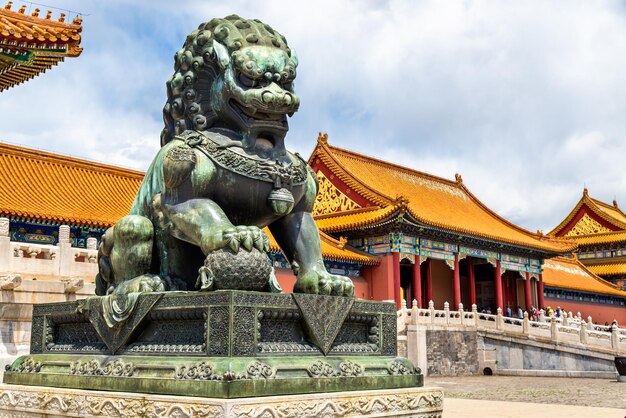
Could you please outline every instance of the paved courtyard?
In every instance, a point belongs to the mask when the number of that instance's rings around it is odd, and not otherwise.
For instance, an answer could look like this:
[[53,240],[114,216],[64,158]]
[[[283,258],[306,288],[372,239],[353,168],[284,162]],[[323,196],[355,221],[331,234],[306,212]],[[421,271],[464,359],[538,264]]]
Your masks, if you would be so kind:
[[569,418],[578,417],[626,417],[626,383],[620,383],[615,380],[603,379],[524,377],[503,376],[474,376],[470,377],[431,377],[426,379],[425,385],[443,387],[445,395],[444,416],[475,417],[529,417],[538,416],[565,415]]

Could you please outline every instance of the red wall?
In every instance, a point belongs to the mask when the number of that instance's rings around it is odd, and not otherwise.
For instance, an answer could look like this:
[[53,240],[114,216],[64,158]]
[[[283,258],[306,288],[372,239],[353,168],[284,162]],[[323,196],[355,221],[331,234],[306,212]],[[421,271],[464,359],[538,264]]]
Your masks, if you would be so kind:
[[293,293],[293,288],[295,281],[295,277],[290,269],[275,268],[275,273],[278,281],[284,293]]
[[394,300],[393,277],[393,258],[391,253],[381,257],[381,263],[377,266],[362,267],[361,274],[369,284],[368,296],[366,299],[383,301],[384,300]]
[[[517,309],[518,303],[517,290],[518,286],[517,282],[521,279],[518,272],[513,271],[511,272],[506,272],[502,277],[503,292],[504,302],[503,313],[506,313],[506,307],[509,306],[512,310],[515,317],[517,314]],[[524,304],[520,304],[523,310],[525,308]],[[522,300],[524,295],[522,294]]]
[[588,316],[591,316],[594,323],[598,323],[604,325],[606,321],[610,324],[615,318],[621,326],[626,325],[626,306],[607,305],[578,301],[571,301],[560,299],[546,298],[545,299],[545,305],[555,309],[559,306],[567,312],[572,312],[575,316],[579,311],[586,322]]
[[[444,302],[448,302],[451,310],[456,309],[454,306],[454,298],[453,281],[454,271],[442,260],[431,259],[432,293],[435,309],[444,309]],[[424,282],[426,279],[425,275],[421,277]],[[425,307],[428,306],[426,302]]]
[[[275,268],[276,276],[279,283],[285,293],[289,293],[293,292],[293,288],[295,281],[295,277],[290,269]],[[370,299],[370,287],[368,281],[362,277],[350,277],[355,287],[355,298]]]

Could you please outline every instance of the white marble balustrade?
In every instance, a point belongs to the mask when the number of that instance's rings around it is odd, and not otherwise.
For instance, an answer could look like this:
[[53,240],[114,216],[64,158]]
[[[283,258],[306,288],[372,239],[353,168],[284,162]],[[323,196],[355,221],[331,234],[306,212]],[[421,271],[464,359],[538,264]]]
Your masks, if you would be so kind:
[[583,345],[590,349],[596,348],[605,351],[609,351],[622,355],[626,354],[626,328],[621,328],[617,325],[609,326],[601,326],[593,324],[592,318],[588,317],[586,321],[581,318],[579,312],[575,317],[571,312],[560,318],[552,317],[547,319],[542,311],[538,321],[530,321],[526,311],[523,319],[502,316],[502,310],[498,309],[496,315],[477,312],[477,308],[474,304],[469,311],[464,310],[463,304],[459,304],[458,310],[450,310],[448,301],[444,305],[444,310],[436,310],[431,300],[427,309],[418,308],[415,300],[409,309],[404,302],[398,313],[398,335],[405,335],[408,325],[435,325],[453,328],[473,329],[518,337],[534,338],[538,337],[554,342],[559,342]]

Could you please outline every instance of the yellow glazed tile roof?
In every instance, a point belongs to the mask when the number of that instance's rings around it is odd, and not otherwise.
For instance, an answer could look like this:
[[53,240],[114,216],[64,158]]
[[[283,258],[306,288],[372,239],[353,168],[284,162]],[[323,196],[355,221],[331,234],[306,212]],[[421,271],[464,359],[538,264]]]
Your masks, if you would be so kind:
[[613,205],[608,204],[599,200],[592,198],[590,198],[597,206],[599,210],[603,211],[607,216],[611,217],[617,221],[622,223],[626,225],[626,216],[617,205],[616,201],[613,202]]
[[76,224],[81,224],[108,227],[127,214],[144,174],[140,172],[22,147],[0,143],[0,215],[21,217]]
[[22,6],[18,11],[11,10],[13,2],[9,2],[4,8],[0,9],[0,92],[30,79],[45,71],[55,65],[66,57],[78,57],[82,51],[81,44],[82,18],[77,17],[70,23],[65,22],[65,14],[61,14],[58,20],[51,20],[51,11],[47,12],[45,17],[39,17],[39,9],[35,8],[30,15],[25,14],[26,6]]
[[579,246],[592,245],[598,245],[615,243],[620,242],[626,242],[626,231],[611,231],[613,232],[608,232],[590,235],[573,236],[569,238],[576,242]]
[[595,293],[626,297],[626,292],[619,289],[614,285],[602,279],[592,272],[590,268],[586,267],[575,258],[556,257],[551,259],[546,260],[543,266],[543,271],[542,276],[545,286],[576,290]]
[[590,271],[599,276],[624,275],[626,275],[626,263],[622,261],[623,262],[610,263],[589,265],[587,267]]
[[[447,230],[524,247],[559,253],[569,252],[577,246],[571,241],[558,240],[528,231],[511,223],[493,212],[468,191],[458,174],[455,182],[329,145],[324,136],[320,136],[317,146],[310,158],[309,164],[319,158],[337,177],[355,191],[375,204],[384,208],[404,201],[408,211],[415,219],[422,223]],[[324,218],[322,229],[327,230],[339,230],[339,226],[335,225],[331,228],[332,221]],[[335,221],[353,221],[349,214]],[[362,212],[361,217],[369,216],[369,212]]]
[[[339,261],[356,262],[365,265],[376,265],[380,263],[380,259],[376,257],[346,245],[345,241],[335,239],[320,231],[321,245],[322,253],[325,259],[329,259]],[[263,229],[270,239],[271,251],[280,252],[280,248],[268,228]]]
[[330,233],[338,231],[345,231],[362,228],[368,225],[374,224],[389,217],[402,208],[401,205],[391,205],[383,208],[374,207],[343,212],[339,214],[320,215],[315,218],[318,228],[322,231]]
[[564,229],[577,215],[583,206],[585,206],[595,214],[610,224],[616,229],[626,229],[626,214],[623,213],[614,200],[614,205],[610,205],[601,201],[590,197],[586,188],[584,188],[582,197],[569,214],[564,218],[562,222],[549,232],[549,235],[554,236],[560,234]]
[[[53,221],[64,223],[109,227],[122,217],[128,214],[136,193],[144,177],[143,172],[126,169],[18,146],[0,143],[0,212],[0,216],[10,216]],[[335,260],[356,262],[368,265],[379,264],[378,258],[349,247],[321,232],[322,251],[325,258]],[[280,251],[276,242],[271,237],[273,250]]]

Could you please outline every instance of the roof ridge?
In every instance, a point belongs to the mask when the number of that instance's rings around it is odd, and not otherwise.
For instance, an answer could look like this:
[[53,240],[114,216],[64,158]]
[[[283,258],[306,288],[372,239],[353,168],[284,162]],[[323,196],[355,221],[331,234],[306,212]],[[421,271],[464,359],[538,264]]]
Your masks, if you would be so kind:
[[572,264],[576,264],[578,262],[577,258],[573,257],[560,256],[556,256],[548,259],[546,259],[546,262],[554,261],[565,262]]
[[[25,13],[21,13],[5,7],[0,7],[0,14],[16,19],[30,23],[39,24],[56,27],[67,29],[78,29],[82,30],[82,25],[73,21],[63,22],[57,21],[59,20],[48,19],[36,16],[29,15]],[[66,13],[61,13],[64,18]]]
[[325,145],[329,148],[361,159],[392,167],[406,173],[413,174],[433,180],[446,183],[451,186],[457,186],[461,183],[455,180],[447,179],[443,177],[430,174],[419,170],[404,166],[385,160],[360,153],[335,146],[326,143]]
[[[520,227],[516,227],[520,228],[527,233],[530,233],[532,238],[536,239],[538,245],[534,245],[511,239],[508,241],[504,241],[513,245],[525,248],[532,248],[555,253],[561,253],[573,251],[577,246],[576,242],[571,241],[572,245],[557,251],[554,247],[550,250],[539,244],[567,244],[569,240],[561,239],[555,239],[545,234],[543,240],[538,236],[532,236],[533,233]],[[486,233],[482,233],[464,228],[461,229],[457,228],[456,231],[471,236],[499,242],[503,242],[502,238]],[[451,229],[451,226],[444,224],[436,224],[431,221],[428,221],[419,216],[417,216],[411,208],[407,208],[407,212],[414,218],[420,222],[432,225],[445,229]],[[503,218],[507,223],[506,219]]]
[[601,206],[604,206],[610,209],[615,210],[614,206],[610,206],[603,202],[597,199],[593,198],[587,194],[583,195],[583,199],[587,204],[590,209],[597,215],[606,221],[613,224],[615,226],[621,227],[626,229],[626,223],[616,218],[612,215],[602,210]]
[[465,185],[461,183],[460,186],[469,197],[484,210],[489,214],[493,216],[497,219],[503,222],[517,230],[521,232],[529,235],[539,240],[546,235],[541,235],[537,233],[534,233],[512,222],[501,216],[487,206],[470,191]]
[[623,212],[619,206],[617,206],[616,202],[614,199],[615,204],[610,204],[595,198],[591,198],[594,202],[595,203],[605,207],[610,210],[615,211],[622,215],[626,218],[626,213]]
[[124,177],[141,177],[145,176],[145,172],[104,163],[83,158],[74,157],[53,152],[2,142],[0,142],[0,153],[46,162],[57,165],[62,165],[84,169],[94,172],[101,172]]
[[576,260],[579,267],[580,267],[586,272],[591,275],[591,277],[602,284],[612,288],[614,290],[618,291],[622,293],[625,298],[626,296],[626,291],[624,291],[612,283],[606,280],[595,274],[586,267],[583,263],[578,260]]
[[573,218],[583,204],[585,199],[586,193],[586,188],[583,195],[575,205],[574,207],[562,221],[547,234],[552,236],[555,235],[561,231]]
[[395,200],[393,197],[382,194],[362,182],[352,173],[345,167],[340,164],[332,154],[331,150],[327,142],[318,140],[317,144],[308,160],[309,166],[316,155],[318,156],[335,175],[339,177],[342,181],[362,194],[364,198],[371,200],[374,204],[384,204],[391,205]]
[[609,205],[609,204],[599,199],[589,196],[589,199],[593,201],[595,201],[593,202],[602,206],[606,206],[606,207],[611,209],[615,209],[616,208],[612,205]]
[[[623,214],[618,208],[596,199],[589,196],[587,189],[585,188],[583,192],[583,195],[565,218],[554,228],[547,235],[555,235],[564,229],[579,211],[581,207],[585,204],[592,210],[592,212],[599,216],[606,221],[618,227],[626,228],[626,223],[619,220],[604,211],[597,206],[603,205],[610,209],[618,211]],[[616,230],[611,232],[617,232]],[[597,235],[596,233],[591,235]],[[625,218],[626,214],[624,214]]]

